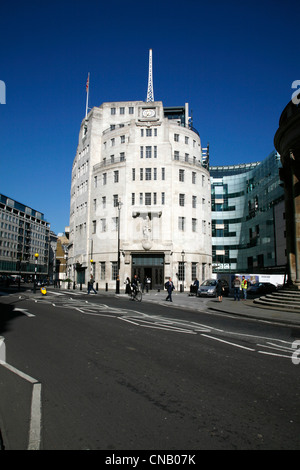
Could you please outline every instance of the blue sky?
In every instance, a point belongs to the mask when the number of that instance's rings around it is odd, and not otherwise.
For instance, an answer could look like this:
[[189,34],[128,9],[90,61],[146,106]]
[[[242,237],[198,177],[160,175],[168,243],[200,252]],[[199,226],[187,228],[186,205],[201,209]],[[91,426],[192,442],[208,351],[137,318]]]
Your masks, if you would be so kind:
[[263,160],[273,149],[273,141],[281,112],[292,97],[292,81],[300,79],[299,60],[299,25],[300,3],[296,1],[268,0],[254,1],[148,0],[107,1],[57,0],[13,1],[1,3],[0,22],[0,79],[6,84],[6,105],[0,104],[0,155],[1,161],[0,192],[44,213],[54,233],[63,232],[69,220],[71,169],[77,146],[80,125],[85,113],[86,92],[85,87],[87,76],[90,71],[90,106],[100,106],[103,102],[127,100],[146,100],[148,73],[148,49],[153,48],[154,97],[166,106],[178,106],[188,102],[193,114],[193,126],[199,131],[203,146],[210,142],[210,165],[245,163]]

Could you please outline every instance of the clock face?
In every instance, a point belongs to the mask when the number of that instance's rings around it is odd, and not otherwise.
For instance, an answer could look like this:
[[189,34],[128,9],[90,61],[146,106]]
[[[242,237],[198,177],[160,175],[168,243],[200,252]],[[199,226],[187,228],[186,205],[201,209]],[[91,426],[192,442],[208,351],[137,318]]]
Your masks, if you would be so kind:
[[154,117],[155,115],[155,110],[153,109],[144,109],[143,112],[143,117]]

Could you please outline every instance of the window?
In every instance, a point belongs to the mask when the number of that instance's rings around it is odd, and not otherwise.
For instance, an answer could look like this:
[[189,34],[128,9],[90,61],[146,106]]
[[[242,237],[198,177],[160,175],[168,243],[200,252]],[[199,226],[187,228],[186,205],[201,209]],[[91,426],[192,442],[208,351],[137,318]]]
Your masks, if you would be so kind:
[[189,137],[185,136],[185,144],[188,144],[189,142]]
[[105,262],[100,262],[100,280],[105,280]]
[[126,153],[122,152],[120,154],[120,161],[125,161],[125,154]]
[[116,280],[118,275],[118,263],[115,261],[114,261],[111,263],[112,267],[112,280]]
[[131,204],[134,205],[135,205],[135,193],[132,193],[131,198]]
[[152,135],[152,129],[148,129],[147,127],[146,131],[146,135],[147,137],[151,137]]
[[114,146],[115,144],[115,138],[112,138],[111,141],[111,146]]
[[179,142],[179,134],[174,134],[174,140],[175,142]]
[[143,205],[143,193],[140,193],[139,197],[140,201],[140,205]]
[[184,281],[185,279],[185,267],[184,262],[179,262],[178,265],[178,280],[180,281]]
[[143,146],[141,146],[140,149],[140,158],[143,158]]
[[103,185],[106,185],[107,183],[107,173],[103,173],[102,182]]
[[192,172],[192,184],[196,184],[196,172]]
[[129,114],[134,114],[134,107],[129,107]]
[[118,196],[119,195],[115,194],[113,196],[113,205],[114,207],[118,207]]
[[153,204],[156,205],[157,203],[157,194],[155,191],[153,194]]
[[141,137],[145,136],[144,135],[144,129],[141,129]]
[[120,141],[121,143],[125,143],[125,135],[121,135],[120,137]]
[[146,158],[151,158],[152,156],[152,147],[150,146],[146,146]]
[[132,168],[132,181],[135,181],[135,168]]
[[178,228],[180,231],[184,231],[185,229],[185,217],[178,217]]
[[150,168],[146,168],[145,171],[145,180],[149,180],[148,181],[152,179],[152,169]]
[[153,179],[156,180],[157,180],[157,168],[154,168],[153,171]]
[[143,179],[143,168],[140,168],[140,181],[144,180]]
[[94,188],[97,188],[97,176],[95,176],[94,179]]
[[124,107],[120,107],[120,115],[124,115],[125,113],[125,108]]
[[114,182],[117,183],[119,182],[119,171],[117,170],[115,171],[114,172]]
[[192,208],[196,208],[197,202],[197,196],[192,196]]
[[162,180],[165,180],[165,168],[162,168],[161,171],[161,176]]
[[179,180],[180,182],[184,182],[184,171],[183,169],[179,169]]
[[194,281],[197,277],[197,264],[196,262],[192,262],[191,265],[191,277]]
[[101,224],[101,230],[102,232],[106,232],[106,219],[104,218],[100,220]]
[[111,109],[111,115],[115,115],[116,113],[116,108],[114,107],[112,108]]
[[154,158],[157,158],[157,146],[154,146]]
[[174,160],[179,160],[179,151],[174,151]]
[[193,218],[192,219],[192,232],[196,232],[197,230],[197,219]]
[[102,206],[104,210],[106,207],[106,196],[103,196],[102,199]]
[[185,195],[183,194],[179,194],[179,204],[180,206],[184,206],[185,204]]
[[93,220],[92,223],[92,233],[95,234],[96,232],[96,220]]
[[151,205],[151,193],[145,193],[145,205]]
[[161,195],[161,204],[164,205],[165,203],[165,192],[162,192]]

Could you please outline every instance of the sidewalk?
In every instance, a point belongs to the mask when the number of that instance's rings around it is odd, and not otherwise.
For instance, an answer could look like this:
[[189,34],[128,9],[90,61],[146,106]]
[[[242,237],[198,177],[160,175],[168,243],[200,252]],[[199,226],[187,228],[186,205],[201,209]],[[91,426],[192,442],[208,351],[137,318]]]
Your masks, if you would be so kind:
[[[209,298],[190,296],[189,293],[185,292],[180,293],[175,291],[172,295],[173,299],[172,307],[188,308],[198,311],[214,311],[230,315],[234,315],[242,317],[254,318],[259,320],[270,321],[285,324],[296,325],[300,325],[300,313],[289,311],[283,311],[261,307],[256,304],[254,304],[253,299],[234,301],[234,297],[223,297],[223,301],[219,302],[217,298]],[[143,301],[161,302],[168,304],[170,303],[165,301],[166,298],[166,291],[156,292],[158,291],[149,291],[149,293],[144,293],[143,297]]]

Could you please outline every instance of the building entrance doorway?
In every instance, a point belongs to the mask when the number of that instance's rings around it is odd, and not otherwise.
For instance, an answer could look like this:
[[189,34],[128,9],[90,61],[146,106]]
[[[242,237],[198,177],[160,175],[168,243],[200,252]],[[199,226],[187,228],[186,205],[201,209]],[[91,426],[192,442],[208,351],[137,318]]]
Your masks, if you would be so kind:
[[151,289],[163,289],[164,283],[164,254],[132,254],[132,277],[136,274],[143,285],[144,290]]

